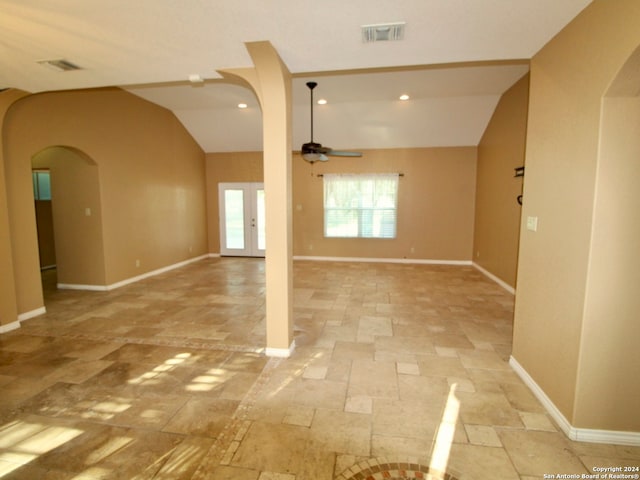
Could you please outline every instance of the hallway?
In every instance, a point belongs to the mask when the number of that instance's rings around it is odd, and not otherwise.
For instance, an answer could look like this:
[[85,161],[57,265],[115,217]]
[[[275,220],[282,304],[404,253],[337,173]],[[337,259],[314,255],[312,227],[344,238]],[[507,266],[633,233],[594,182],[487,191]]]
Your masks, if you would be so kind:
[[508,365],[512,334],[513,296],[470,267],[373,263],[294,262],[295,353],[288,360],[264,357],[264,261],[260,258],[207,259],[109,292],[86,292],[45,289],[47,314],[24,322],[21,328],[0,336],[0,479],[129,479],[340,480],[376,478],[523,479],[543,478],[544,474],[594,474],[594,467],[640,466],[640,448],[571,442]]

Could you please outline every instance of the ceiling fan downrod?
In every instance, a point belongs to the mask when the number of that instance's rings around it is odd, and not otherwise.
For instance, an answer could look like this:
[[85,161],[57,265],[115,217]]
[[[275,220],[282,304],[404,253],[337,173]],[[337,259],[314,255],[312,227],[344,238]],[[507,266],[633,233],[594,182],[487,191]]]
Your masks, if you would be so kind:
[[317,82],[316,82],[311,81],[306,83],[307,86],[310,90],[310,105],[311,119],[311,123],[310,127],[311,127],[310,135],[312,144],[315,141],[313,140],[314,136],[314,119],[313,96],[313,91],[316,86],[317,86]]

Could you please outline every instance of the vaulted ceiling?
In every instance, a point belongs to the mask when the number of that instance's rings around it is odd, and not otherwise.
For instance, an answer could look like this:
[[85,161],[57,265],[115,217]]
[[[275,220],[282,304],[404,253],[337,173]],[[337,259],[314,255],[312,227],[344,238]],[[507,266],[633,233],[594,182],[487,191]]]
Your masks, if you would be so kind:
[[[501,94],[527,72],[529,59],[588,4],[590,0],[339,0],[246,0],[234,2],[215,0],[0,0],[0,87],[36,92],[110,86],[118,86],[173,111],[206,152],[261,150],[261,115],[257,101],[251,90],[223,82],[219,69],[252,66],[245,42],[270,40],[293,75],[294,147],[309,140],[309,92],[304,83],[317,80],[316,99],[325,98],[328,104],[315,106],[315,139],[334,148],[372,148],[477,145]],[[404,32],[402,40],[363,42],[362,26],[404,22]],[[38,62],[62,59],[79,66],[80,70],[59,72]],[[407,101],[398,100],[401,93],[411,96]],[[238,103],[248,104],[246,109],[238,109]],[[189,82],[195,75],[204,81]]]

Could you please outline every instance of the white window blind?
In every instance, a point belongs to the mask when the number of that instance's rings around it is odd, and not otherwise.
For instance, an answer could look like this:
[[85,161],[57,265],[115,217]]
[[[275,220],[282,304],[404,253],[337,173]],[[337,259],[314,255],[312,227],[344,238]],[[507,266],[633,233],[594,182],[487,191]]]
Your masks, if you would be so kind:
[[324,174],[323,178],[324,186],[324,237],[396,238],[398,174]]

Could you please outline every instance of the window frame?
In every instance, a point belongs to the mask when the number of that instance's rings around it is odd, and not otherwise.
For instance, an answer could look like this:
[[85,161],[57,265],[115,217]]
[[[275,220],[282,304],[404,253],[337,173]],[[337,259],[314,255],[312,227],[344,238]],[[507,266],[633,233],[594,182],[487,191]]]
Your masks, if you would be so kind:
[[323,238],[344,238],[393,239],[397,238],[398,197],[399,185],[399,173],[367,173],[363,174],[323,174]]

